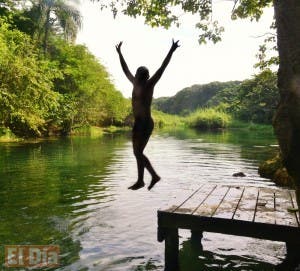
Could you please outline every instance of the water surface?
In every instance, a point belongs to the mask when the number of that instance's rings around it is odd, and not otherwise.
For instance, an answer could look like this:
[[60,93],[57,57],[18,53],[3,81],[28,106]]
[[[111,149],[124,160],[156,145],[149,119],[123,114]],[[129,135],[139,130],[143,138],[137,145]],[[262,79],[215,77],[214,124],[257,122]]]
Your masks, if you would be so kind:
[[[155,132],[145,151],[163,180],[149,192],[146,188],[134,192],[126,188],[136,181],[137,172],[129,134],[108,135],[101,138],[79,137],[56,139],[27,143],[0,143],[0,244],[59,244],[61,249],[61,267],[55,270],[93,270],[97,271],[136,270],[163,270],[164,262],[164,244],[156,241],[157,225],[156,211],[173,203],[186,195],[190,194],[203,183],[209,183],[264,186],[273,186],[273,183],[258,176],[257,171],[258,164],[265,159],[272,157],[276,150],[276,141],[272,134],[263,132],[235,131],[208,133],[199,133],[192,130],[171,130]],[[204,252],[200,254],[192,250],[189,240],[190,235],[188,231],[180,231],[180,260],[183,271],[204,270],[271,270],[284,259],[285,247],[283,243],[209,233],[204,234],[203,244]],[[243,171],[247,176],[243,178],[234,178],[232,173]],[[145,180],[149,185],[150,177],[145,171]],[[3,247],[1,247],[0,259],[3,259]]]

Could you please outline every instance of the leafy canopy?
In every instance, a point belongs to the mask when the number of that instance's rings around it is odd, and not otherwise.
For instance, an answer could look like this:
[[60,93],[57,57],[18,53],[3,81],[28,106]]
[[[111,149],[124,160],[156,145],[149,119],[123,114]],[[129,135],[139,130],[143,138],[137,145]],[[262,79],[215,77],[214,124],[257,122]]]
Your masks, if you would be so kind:
[[[109,1],[99,0],[102,8],[110,8],[115,17],[120,12],[129,16],[134,17],[141,16],[145,18],[145,23],[153,27],[161,26],[167,28],[173,25],[179,26],[181,14],[184,13],[198,15],[199,21],[195,26],[200,30],[199,41],[201,43],[205,43],[209,40],[215,43],[221,40],[221,35],[224,30],[223,26],[219,26],[218,21],[214,21],[211,16],[213,9],[214,0],[113,0]],[[252,20],[259,20],[263,12],[264,8],[269,6],[272,4],[272,0],[231,0],[233,5],[232,14],[232,19],[243,18],[249,17]]]
[[17,30],[9,30],[7,23],[0,24],[0,123],[14,131],[15,135],[26,135],[30,136],[37,135],[41,135],[45,129],[46,122],[51,113],[58,105],[58,93],[52,92],[53,79],[60,76],[59,72],[51,62],[39,58],[38,53],[29,36]]
[[[69,23],[60,19],[66,19],[66,4],[70,1],[56,0],[32,0],[33,5],[22,6],[18,5],[29,1],[0,1],[0,128],[9,129],[16,135],[20,137],[28,137],[55,134],[68,134],[75,128],[84,125],[95,125],[99,126],[112,125],[123,125],[126,118],[130,113],[129,101],[124,98],[120,92],[115,89],[104,66],[91,54],[85,46],[73,44],[72,39],[66,38],[62,22]],[[54,11],[62,17],[56,17]],[[75,11],[69,9],[70,15]]]

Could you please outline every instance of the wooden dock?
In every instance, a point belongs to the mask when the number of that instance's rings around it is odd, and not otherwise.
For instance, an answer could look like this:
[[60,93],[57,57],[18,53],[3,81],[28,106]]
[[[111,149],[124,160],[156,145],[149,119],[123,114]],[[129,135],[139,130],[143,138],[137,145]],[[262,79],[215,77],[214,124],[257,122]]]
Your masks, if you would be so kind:
[[200,243],[203,231],[250,237],[285,242],[287,246],[287,259],[299,258],[300,238],[299,215],[295,191],[272,188],[225,186],[210,184],[205,184],[198,189],[184,200],[172,206],[167,209],[158,211],[158,241],[165,241],[165,271],[175,271],[179,270],[179,258],[178,260],[179,246],[178,229],[190,229],[192,232],[192,238],[197,239]]

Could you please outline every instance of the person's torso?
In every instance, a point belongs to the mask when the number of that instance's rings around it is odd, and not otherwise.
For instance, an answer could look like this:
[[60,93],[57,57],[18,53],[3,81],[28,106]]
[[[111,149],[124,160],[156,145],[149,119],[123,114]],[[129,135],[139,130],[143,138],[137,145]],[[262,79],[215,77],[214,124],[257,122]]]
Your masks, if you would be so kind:
[[135,83],[134,86],[132,93],[132,104],[133,114],[135,118],[145,119],[150,118],[151,118],[151,105],[152,101],[153,87],[149,86],[149,84],[145,83],[146,84],[141,84]]

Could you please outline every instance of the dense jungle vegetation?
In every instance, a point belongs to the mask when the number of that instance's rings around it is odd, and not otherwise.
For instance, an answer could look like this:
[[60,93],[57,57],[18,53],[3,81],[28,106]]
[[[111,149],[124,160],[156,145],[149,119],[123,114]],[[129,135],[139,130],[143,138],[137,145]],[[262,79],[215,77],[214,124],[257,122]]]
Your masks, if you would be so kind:
[[191,86],[180,91],[173,97],[163,97],[154,100],[154,107],[158,110],[171,114],[175,114],[183,116],[195,116],[195,112],[201,112],[205,117],[204,111],[211,114],[213,111],[217,112],[226,113],[238,120],[263,124],[271,124],[277,106],[279,101],[279,92],[277,86],[277,74],[267,69],[257,75],[253,76],[253,78],[242,81],[222,82],[213,82],[208,84]]
[[130,113],[130,102],[122,96],[120,92],[115,89],[104,66],[91,54],[85,46],[74,44],[77,32],[81,25],[81,18],[79,12],[65,1],[6,1],[0,0],[0,125],[3,134],[8,129],[20,137],[28,137],[43,136],[51,134],[69,134],[72,129],[85,125],[105,126],[112,125],[124,125],[125,119]]
[[[0,134],[11,133],[19,137],[35,137],[53,135],[66,135],[83,127],[92,126],[104,127],[109,126],[125,126],[130,124],[130,100],[123,97],[110,80],[109,75],[105,68],[88,50],[85,46],[75,44],[76,35],[81,26],[81,17],[78,10],[66,1],[51,0],[11,1],[0,0]],[[279,93],[276,85],[277,75],[269,70],[265,70],[247,81],[216,82],[188,87],[178,92],[175,96],[155,99],[153,103],[153,114],[157,127],[168,125],[185,125],[202,129],[213,128],[222,128],[230,126],[233,120],[266,124],[270,124],[279,99]]]

